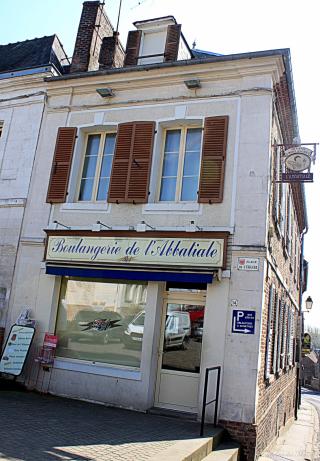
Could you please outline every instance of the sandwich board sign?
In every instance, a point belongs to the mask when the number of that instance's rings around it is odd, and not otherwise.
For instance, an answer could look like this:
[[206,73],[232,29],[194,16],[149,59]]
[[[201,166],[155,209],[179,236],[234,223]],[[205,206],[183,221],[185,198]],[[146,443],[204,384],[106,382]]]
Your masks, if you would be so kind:
[[34,327],[18,325],[13,325],[8,336],[8,338],[0,360],[0,372],[10,374],[18,377],[21,373],[28,354],[35,331]]

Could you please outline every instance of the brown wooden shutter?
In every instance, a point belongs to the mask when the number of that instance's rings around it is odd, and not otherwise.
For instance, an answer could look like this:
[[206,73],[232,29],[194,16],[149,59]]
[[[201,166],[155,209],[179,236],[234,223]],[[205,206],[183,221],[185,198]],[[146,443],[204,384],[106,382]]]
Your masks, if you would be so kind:
[[210,117],[205,119],[203,141],[200,180],[198,201],[201,203],[221,203],[223,199],[224,180],[227,145],[228,120],[228,116],[220,116],[218,117]]
[[137,30],[133,31],[129,31],[128,36],[125,55],[124,66],[126,66],[137,65],[137,61],[138,59],[141,39],[142,31],[140,30]]
[[111,203],[147,203],[149,191],[149,184],[155,126],[155,122],[137,122],[119,124],[110,183],[108,201]]
[[54,155],[50,179],[47,197],[47,203],[64,203],[66,198],[67,191],[70,171],[72,161],[73,153],[77,131],[77,129],[73,127],[68,127],[64,128],[59,128],[58,131]]
[[165,48],[164,60],[165,62],[170,61],[177,61],[180,40],[181,30],[181,26],[180,24],[176,24],[174,25],[169,25],[167,29],[167,34]]

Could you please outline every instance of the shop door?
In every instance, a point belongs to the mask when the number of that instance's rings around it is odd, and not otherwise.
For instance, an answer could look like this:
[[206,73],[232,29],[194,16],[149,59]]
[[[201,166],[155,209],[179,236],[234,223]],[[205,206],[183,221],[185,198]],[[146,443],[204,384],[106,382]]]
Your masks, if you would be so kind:
[[155,406],[165,408],[188,412],[197,412],[198,406],[199,383],[203,327],[205,300],[204,296],[190,296],[186,299],[172,295],[165,300],[163,308],[162,328],[159,357],[159,362]]

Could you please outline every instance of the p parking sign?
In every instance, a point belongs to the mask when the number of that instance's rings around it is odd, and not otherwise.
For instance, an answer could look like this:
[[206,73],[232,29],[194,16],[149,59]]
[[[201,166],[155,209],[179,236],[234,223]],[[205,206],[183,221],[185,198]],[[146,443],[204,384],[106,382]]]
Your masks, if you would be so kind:
[[251,310],[233,310],[232,321],[232,333],[249,334],[255,334],[255,316],[256,312]]

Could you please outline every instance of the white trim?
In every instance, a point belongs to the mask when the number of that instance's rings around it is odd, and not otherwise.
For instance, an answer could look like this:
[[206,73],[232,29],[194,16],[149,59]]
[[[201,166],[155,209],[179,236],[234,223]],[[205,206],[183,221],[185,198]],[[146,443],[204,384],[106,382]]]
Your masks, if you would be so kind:
[[127,367],[113,366],[107,364],[84,361],[77,360],[73,359],[65,359],[60,357],[55,359],[54,364],[54,368],[57,369],[80,372],[89,374],[100,375],[137,381],[141,381],[142,377],[142,374],[140,370],[136,368]]
[[235,139],[234,158],[233,167],[232,190],[232,194],[230,210],[230,227],[235,227],[236,200],[237,191],[238,173],[237,169],[238,167],[239,150],[240,142],[240,134],[241,112],[241,99],[238,97],[237,104],[236,128]]
[[0,199],[0,208],[15,207],[25,207],[26,203],[26,198],[9,198],[7,199]]
[[148,203],[144,205],[142,210],[142,214],[165,214],[170,213],[181,214],[192,213],[201,215],[203,210],[202,204],[195,202],[182,202],[178,203],[172,202],[160,202],[156,203]]
[[90,212],[97,213],[97,212],[110,213],[111,209],[111,204],[105,202],[101,203],[95,202],[66,202],[62,204],[61,204],[59,212],[86,212],[86,213]]

